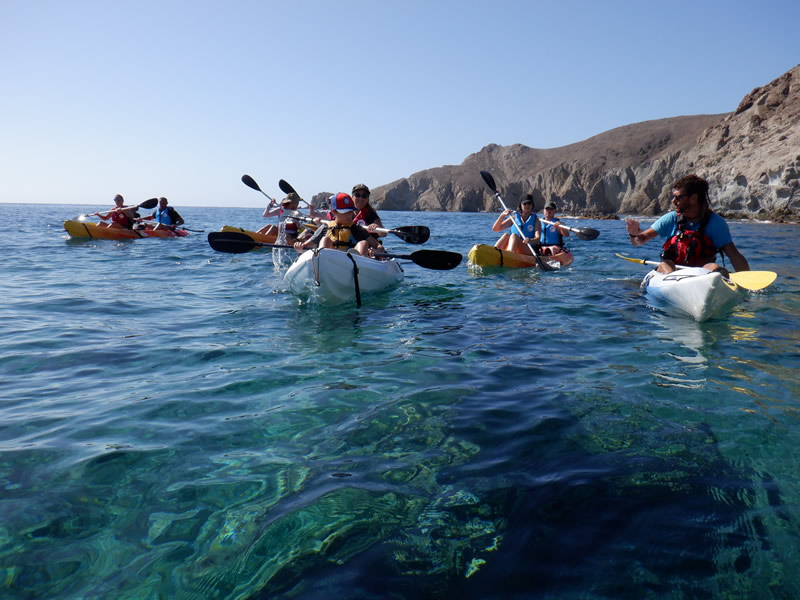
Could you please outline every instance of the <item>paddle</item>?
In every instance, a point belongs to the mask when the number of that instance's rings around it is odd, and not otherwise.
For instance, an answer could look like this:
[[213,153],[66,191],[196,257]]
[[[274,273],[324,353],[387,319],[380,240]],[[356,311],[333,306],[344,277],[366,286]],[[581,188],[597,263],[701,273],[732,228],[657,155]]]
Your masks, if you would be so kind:
[[[489,188],[492,190],[505,211],[507,208],[502,198],[498,192],[496,185],[492,176],[488,171],[480,171],[481,176]],[[526,244],[535,258],[540,269],[544,271],[551,271],[555,270],[540,258],[531,244]],[[513,227],[518,231],[520,236],[524,239],[525,237],[517,224],[512,220]]]
[[461,254],[447,251],[429,250],[421,250],[410,253],[410,255],[402,255],[383,253],[375,254],[375,257],[381,257],[410,260],[422,267],[435,270],[450,270],[459,265],[463,258]]
[[[743,288],[752,291],[757,291],[765,288],[772,284],[778,276],[775,272],[765,271],[741,271],[730,273],[728,279]],[[661,262],[652,260],[638,259],[616,253],[617,256],[631,262],[640,264],[657,266]],[[690,268],[683,265],[674,265],[679,269]]]
[[[273,244],[255,241],[246,234],[235,232],[209,232],[208,241],[211,247],[216,251],[236,254],[248,252],[257,247],[264,247],[290,249],[295,248],[289,245]],[[420,250],[409,255],[377,254],[376,257],[403,259],[409,260],[422,267],[437,270],[449,270],[455,268],[462,260],[462,255],[454,252],[429,250]]]
[[[391,233],[399,237],[408,243],[413,244],[423,244],[430,238],[430,231],[428,227],[424,226],[403,226],[392,229],[376,228],[376,231],[380,232]],[[293,219],[312,223],[316,223],[315,219],[303,215],[295,210],[288,213]]]
[[[146,200],[136,206],[135,208],[151,209],[156,207],[158,203],[158,198],[153,198]],[[88,215],[84,214],[80,215],[73,220],[83,221],[86,217],[91,216],[98,216],[98,213],[103,211],[97,211],[99,212],[92,213]],[[118,210],[115,208],[107,212]],[[133,207],[126,207],[127,210]]]
[[575,228],[569,227],[559,221],[558,223],[553,222],[543,219],[539,219],[544,223],[552,225],[558,225],[559,227],[563,227],[571,232],[575,232],[578,238],[584,240],[592,240],[596,239],[599,235],[599,231],[595,229],[591,228]]
[[[279,187],[284,193],[289,194],[293,193],[299,195],[293,187],[289,183],[282,179],[279,179]],[[301,198],[301,201],[306,204],[307,208],[313,208],[311,204],[304,199]]]
[[405,226],[392,229],[376,228],[377,232],[391,233],[402,239],[406,242],[412,244],[423,244],[429,239],[430,231],[428,227],[424,226]]
[[241,177],[242,182],[249,187],[261,193],[265,196],[270,200],[270,205],[274,204],[277,202],[262,190],[254,179],[246,174]]

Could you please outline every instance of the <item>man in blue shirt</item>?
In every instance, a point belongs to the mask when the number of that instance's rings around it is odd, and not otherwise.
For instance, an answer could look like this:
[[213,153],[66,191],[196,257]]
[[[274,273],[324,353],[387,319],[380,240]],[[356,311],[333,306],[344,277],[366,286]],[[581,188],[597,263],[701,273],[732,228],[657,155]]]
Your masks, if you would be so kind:
[[675,270],[675,265],[700,266],[713,271],[721,268],[714,262],[717,251],[726,254],[736,271],[749,271],[748,262],[734,245],[728,226],[724,219],[712,211],[709,205],[708,190],[708,182],[696,175],[687,175],[676,181],[672,187],[672,202],[675,210],[661,217],[648,230],[642,231],[638,219],[626,219],[626,227],[633,246],[640,246],[657,236],[666,239],[662,255],[662,261],[657,268],[658,272],[669,273]]

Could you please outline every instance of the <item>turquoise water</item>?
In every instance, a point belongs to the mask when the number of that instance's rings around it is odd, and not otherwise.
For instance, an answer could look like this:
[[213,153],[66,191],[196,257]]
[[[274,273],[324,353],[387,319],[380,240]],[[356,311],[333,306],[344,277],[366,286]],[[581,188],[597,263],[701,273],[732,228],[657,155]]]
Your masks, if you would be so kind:
[[[268,252],[229,255],[212,252],[203,233],[172,240],[68,241],[60,223],[97,206],[0,205],[4,236],[3,295],[0,311],[0,598],[239,598],[800,598],[800,472],[797,464],[800,348],[800,274],[797,226],[733,223],[734,240],[756,270],[774,270],[781,276],[767,291],[752,295],[727,318],[699,324],[651,309],[637,287],[648,268],[617,259],[614,252],[655,259],[658,247],[631,248],[621,221],[568,221],[602,231],[595,241],[570,240],[574,265],[558,273],[467,269],[466,253],[474,243],[493,243],[493,215],[384,212],[386,226],[429,224],[432,234],[425,248],[461,251],[466,261],[453,271],[430,271],[408,263],[404,285],[355,305],[323,308],[288,294]],[[258,209],[178,207],[190,227],[212,231],[225,224],[254,228],[264,223]],[[404,254],[419,248],[389,237],[388,248]]]

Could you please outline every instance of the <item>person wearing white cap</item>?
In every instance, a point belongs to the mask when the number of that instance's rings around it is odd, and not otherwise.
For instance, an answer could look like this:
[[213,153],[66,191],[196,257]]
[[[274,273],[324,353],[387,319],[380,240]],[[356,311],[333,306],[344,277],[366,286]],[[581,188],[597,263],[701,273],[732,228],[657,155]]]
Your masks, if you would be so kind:
[[341,192],[329,197],[330,206],[334,219],[323,223],[307,241],[294,243],[294,247],[296,251],[301,253],[306,249],[316,245],[320,248],[338,249],[347,251],[352,248],[358,253],[364,256],[369,256],[369,232],[364,228],[354,223],[356,207],[351,196],[345,193]]

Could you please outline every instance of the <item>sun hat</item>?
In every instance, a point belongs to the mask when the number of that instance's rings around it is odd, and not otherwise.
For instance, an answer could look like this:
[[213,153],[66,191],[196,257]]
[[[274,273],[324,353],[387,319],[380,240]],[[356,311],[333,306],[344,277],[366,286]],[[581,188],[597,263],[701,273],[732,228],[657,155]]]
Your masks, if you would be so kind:
[[356,210],[352,197],[345,193],[341,192],[330,197],[329,199],[331,210],[339,212],[347,212]]
[[301,200],[300,196],[296,193],[294,192],[290,192],[292,193],[287,194],[287,196],[281,200],[280,204],[292,203],[293,202],[298,202]]

